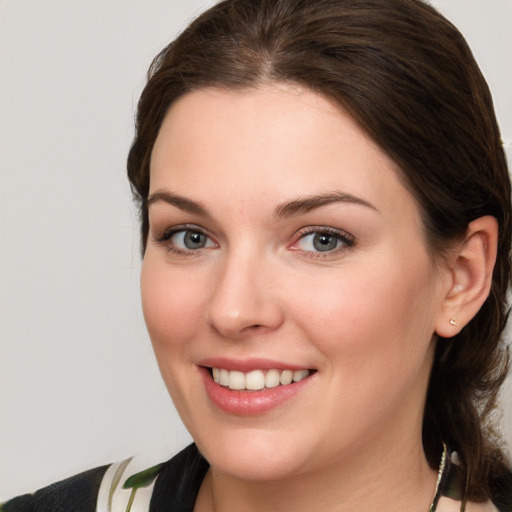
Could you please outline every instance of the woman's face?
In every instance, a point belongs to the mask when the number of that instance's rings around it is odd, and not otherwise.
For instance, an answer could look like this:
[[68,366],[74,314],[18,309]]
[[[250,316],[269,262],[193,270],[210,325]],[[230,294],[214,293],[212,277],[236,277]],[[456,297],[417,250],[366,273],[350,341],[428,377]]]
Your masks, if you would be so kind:
[[398,178],[392,162],[341,109],[322,96],[297,86],[277,84],[241,91],[207,89],[189,93],[172,106],[163,123],[152,154],[149,208],[150,230],[141,277],[144,314],[163,378],[182,418],[202,452],[213,466],[231,475],[252,479],[277,479],[346,463],[356,454],[378,452],[393,443],[421,447],[422,410],[435,346],[432,339],[449,284],[447,268],[434,266],[427,252],[417,203]]

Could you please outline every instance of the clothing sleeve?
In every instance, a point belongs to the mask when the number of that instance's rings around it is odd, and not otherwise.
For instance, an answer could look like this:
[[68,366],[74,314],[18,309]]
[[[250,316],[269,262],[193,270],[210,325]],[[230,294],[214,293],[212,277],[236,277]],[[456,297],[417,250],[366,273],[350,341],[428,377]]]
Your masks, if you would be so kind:
[[59,482],[53,484],[38,491],[33,494],[27,494],[12,499],[0,506],[0,512],[95,512],[98,492],[102,479],[109,466],[103,466],[85,472]]

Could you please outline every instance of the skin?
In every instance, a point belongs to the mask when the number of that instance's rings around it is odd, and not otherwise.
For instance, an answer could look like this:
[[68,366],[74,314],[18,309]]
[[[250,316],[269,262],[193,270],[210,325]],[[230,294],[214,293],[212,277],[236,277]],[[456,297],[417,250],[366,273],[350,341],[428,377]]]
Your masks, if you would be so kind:
[[[185,425],[211,465],[196,504],[196,510],[381,510],[428,510],[438,475],[427,466],[421,443],[422,414],[435,343],[434,334],[440,324],[450,334],[449,316],[459,303],[451,292],[457,277],[466,271],[454,260],[434,264],[428,253],[417,203],[399,180],[394,163],[372,142],[347,113],[326,98],[298,86],[275,84],[242,91],[206,89],[187,94],[172,106],[163,122],[152,155],[149,217],[150,232],[142,269],[141,284],[144,314],[162,376]],[[248,417],[224,412],[209,400],[197,363],[212,356],[238,359],[268,358],[317,371],[299,393],[270,411]],[[282,205],[309,197],[338,193],[357,200],[335,201],[282,215]],[[163,235],[183,223],[207,236],[204,248],[187,250],[180,233],[162,241]],[[330,229],[336,249],[320,253],[312,243],[315,234]],[[157,195],[171,193],[193,202],[205,211],[192,211],[188,202],[171,204]]]

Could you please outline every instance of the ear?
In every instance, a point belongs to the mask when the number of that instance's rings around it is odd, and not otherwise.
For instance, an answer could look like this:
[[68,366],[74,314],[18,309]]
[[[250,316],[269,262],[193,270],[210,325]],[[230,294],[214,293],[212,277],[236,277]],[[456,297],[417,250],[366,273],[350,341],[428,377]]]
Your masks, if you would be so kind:
[[457,247],[455,251],[448,259],[450,278],[449,289],[444,299],[441,310],[436,323],[436,333],[442,337],[449,338],[459,333],[462,329],[477,313],[488,296],[492,280],[492,274],[496,260],[498,229],[497,220],[491,216],[485,216],[477,219],[469,224],[464,240]]

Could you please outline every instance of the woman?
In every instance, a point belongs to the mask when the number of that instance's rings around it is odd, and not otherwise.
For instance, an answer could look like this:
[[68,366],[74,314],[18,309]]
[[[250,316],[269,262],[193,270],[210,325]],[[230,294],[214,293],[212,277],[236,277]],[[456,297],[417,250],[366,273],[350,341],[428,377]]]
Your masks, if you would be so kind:
[[511,510],[511,473],[492,427],[492,410],[509,361],[501,338],[507,315],[506,295],[510,279],[510,187],[503,150],[488,88],[460,33],[432,8],[417,0],[303,0],[259,1],[227,0],[202,15],[155,59],[139,104],[136,135],[128,160],[128,174],[140,208],[143,257],[141,284],[144,314],[164,381],[196,444],[166,463],[132,475],[129,461],[96,470],[38,494],[6,503],[4,511],[72,506],[68,500],[100,510],[375,510],[388,511]]

